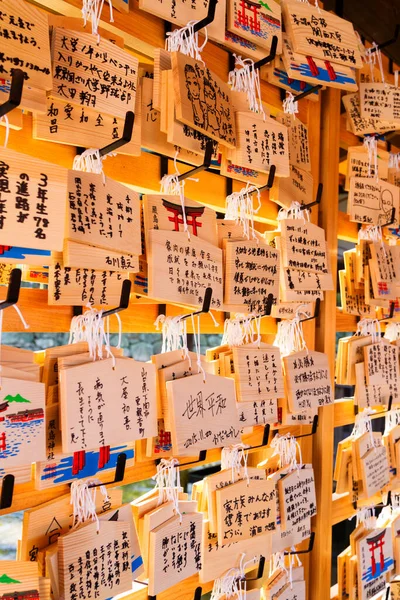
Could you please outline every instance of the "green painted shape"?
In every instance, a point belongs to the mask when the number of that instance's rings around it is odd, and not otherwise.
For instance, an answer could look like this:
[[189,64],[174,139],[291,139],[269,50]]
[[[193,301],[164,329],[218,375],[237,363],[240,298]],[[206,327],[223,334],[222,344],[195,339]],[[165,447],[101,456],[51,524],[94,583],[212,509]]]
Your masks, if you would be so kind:
[[259,0],[259,4],[265,8],[269,11],[272,12],[270,7],[264,2],[261,0]]
[[0,584],[20,584],[21,582],[17,580],[10,578],[8,575],[4,574],[1,576],[0,577]]
[[11,402],[22,403],[31,403],[31,402],[23,397],[19,394],[14,395],[16,396],[8,395],[3,399],[11,403]]

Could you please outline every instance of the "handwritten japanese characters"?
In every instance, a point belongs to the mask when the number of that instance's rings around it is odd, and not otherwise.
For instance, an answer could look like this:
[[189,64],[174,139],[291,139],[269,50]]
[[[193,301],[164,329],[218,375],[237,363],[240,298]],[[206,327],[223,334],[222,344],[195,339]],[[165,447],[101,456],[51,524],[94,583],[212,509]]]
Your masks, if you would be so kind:
[[156,401],[156,373],[154,365],[123,358],[115,358],[115,367],[112,358],[60,370],[60,394],[62,437],[63,452],[73,452],[98,448],[157,435]]
[[198,306],[202,305],[206,288],[212,287],[211,309],[222,310],[223,288],[222,259],[222,250],[191,234],[190,241],[186,232],[171,232],[159,230],[148,230],[148,241],[149,297],[190,306]]
[[201,62],[174,51],[171,56],[174,76],[174,99],[177,120],[205,134],[209,137],[228,147],[233,148],[236,143],[236,129],[230,87],[212,72]]
[[291,412],[295,413],[333,403],[333,391],[327,354],[311,351],[304,351],[283,357],[288,404]]
[[200,20],[206,17],[207,15],[209,0],[202,0],[202,2],[188,5],[184,0],[168,0],[168,2],[159,2],[155,3],[151,0],[139,0],[139,8],[150,13],[177,25],[184,26],[191,20]]
[[281,238],[280,245],[283,265],[291,269],[297,269],[301,271],[308,271],[321,274],[329,272],[325,237],[325,233],[323,229],[309,222],[304,221],[300,219],[285,219],[281,221]]
[[172,426],[171,434],[174,456],[193,456],[204,450],[226,446],[240,442],[240,428],[238,414],[236,408],[235,387],[234,380],[214,375],[200,373],[189,377],[166,382],[169,412]]
[[380,225],[389,222],[391,219],[392,208],[395,208],[395,219],[398,220],[399,216],[399,206],[400,188],[382,180],[377,180],[371,177],[351,177],[350,181],[349,206],[348,211],[350,215],[350,220],[369,225]]
[[306,467],[307,468],[297,469],[281,478],[278,482],[279,502],[281,518],[281,525],[282,529],[287,530],[293,529],[316,514],[316,503],[314,474],[312,468]]
[[388,456],[386,447],[382,445],[370,449],[361,457],[360,462],[361,477],[363,484],[363,490],[368,498],[381,491],[388,484],[390,480]]
[[365,373],[368,385],[379,385],[383,383],[395,385],[399,379],[399,347],[389,343],[383,339],[381,341],[364,347],[365,369]]
[[51,66],[48,17],[46,13],[37,9],[28,3],[21,0],[1,0],[0,4],[1,18],[0,34],[2,53],[0,60],[2,77],[6,80],[11,80],[14,69],[18,68],[24,71],[24,77],[27,83],[36,88],[47,90],[51,89]]
[[216,497],[218,536],[218,543],[222,546],[244,539],[250,539],[274,531],[276,527],[277,492],[274,481],[265,479],[247,481],[246,479],[216,490]]
[[[363,146],[353,146],[348,148],[347,161],[347,167],[345,189],[349,191],[351,177],[376,177],[376,173],[374,161],[370,162],[368,156],[367,148]],[[378,178],[386,180],[388,177],[388,171],[389,153],[380,148],[377,156],[378,172]]]
[[260,48],[270,49],[273,36],[278,36],[278,42],[277,53],[281,54],[281,6],[274,0],[268,3],[260,2],[251,2],[247,0],[228,0],[227,23],[228,30],[255,44]]
[[266,304],[268,295],[273,293],[274,299],[278,299],[279,289],[279,277],[280,255],[278,250],[261,242],[251,240],[247,241],[226,240],[225,262],[226,266],[224,297],[224,304],[241,307],[240,312],[253,312],[259,314],[264,314],[266,310]]
[[360,99],[359,93],[349,94],[342,97],[342,99],[352,131],[356,135],[361,135],[373,133],[386,133],[384,132],[395,130],[398,124],[393,121],[386,121],[369,116],[364,118],[361,114]]
[[129,523],[110,521],[100,521],[99,525],[91,523],[77,530],[60,537],[57,544],[58,548],[59,594],[67,600],[74,600],[78,592],[84,595],[93,594],[100,600],[105,600],[111,596],[130,590],[132,586],[131,565],[130,559],[131,553],[130,547],[131,545]]
[[394,86],[387,83],[360,83],[360,95],[361,115],[365,118],[371,118],[386,121],[394,121],[399,127],[400,121],[400,88]]
[[362,68],[362,64],[358,41],[352,23],[333,14],[308,4],[300,4],[289,0],[282,8],[285,27],[290,39],[294,52],[350,67]]
[[233,348],[236,388],[238,400],[242,402],[246,402],[256,400],[265,400],[276,399],[283,396],[284,392],[283,378],[279,348],[269,345],[264,344],[259,348],[249,345],[241,346]]
[[277,117],[278,121],[287,127],[289,143],[289,156],[290,164],[305,171],[310,172],[311,168],[308,133],[308,127],[293,115],[281,113]]
[[102,248],[139,255],[142,253],[140,221],[140,201],[137,193],[109,178],[103,179],[103,175],[76,171],[68,171],[68,222],[67,238],[73,241],[88,244]]
[[61,250],[63,243],[66,209],[67,170],[63,168],[14,151],[1,148],[0,154],[0,235],[2,244],[40,250]]
[[298,202],[301,204],[307,204],[312,197],[313,193],[313,178],[311,174],[304,170],[291,165],[288,177],[275,178],[273,187],[270,191],[270,199],[281,206],[289,208],[293,201]]
[[280,177],[287,177],[289,174],[289,150],[288,130],[286,126],[269,117],[264,120],[263,116],[252,112],[243,112],[239,111],[235,113],[237,126],[237,144],[235,149],[228,152],[228,157],[233,164],[258,171],[268,173],[272,165],[276,165],[276,175]]
[[53,31],[51,44],[53,71],[53,86],[51,95],[62,100],[81,106],[90,108],[124,119],[127,111],[135,109],[135,102],[138,78],[138,60],[128,53],[103,38],[98,41],[97,36],[89,34],[56,27]]

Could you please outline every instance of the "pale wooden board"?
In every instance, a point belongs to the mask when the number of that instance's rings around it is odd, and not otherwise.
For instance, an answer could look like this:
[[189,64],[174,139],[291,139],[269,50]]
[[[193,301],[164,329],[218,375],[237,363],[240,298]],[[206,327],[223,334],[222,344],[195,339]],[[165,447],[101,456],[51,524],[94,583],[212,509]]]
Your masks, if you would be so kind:
[[[44,413],[45,403],[45,387],[43,383],[19,380],[2,377],[1,386],[0,405],[5,405],[0,415],[4,420],[0,420],[0,456],[3,468],[26,465],[36,460],[42,460],[45,456],[45,417]],[[13,416],[18,416],[16,422],[12,420]]]
[[[348,148],[346,180],[344,189],[349,190],[350,186],[350,177],[376,177],[374,162],[373,160],[369,171],[369,160],[367,148],[363,146],[352,146]],[[380,148],[377,153],[378,171],[378,175],[380,179],[388,179],[388,171],[389,153]]]
[[[43,90],[51,90],[51,66],[48,17],[46,13],[21,0],[1,0],[0,9],[4,17],[2,21],[0,32],[2,52],[4,52],[3,70],[2,74],[9,80],[15,67],[22,69],[25,73],[25,77],[29,84]],[[17,62],[13,58],[18,58]]]
[[[394,566],[393,547],[390,527],[383,529],[376,528],[367,532],[367,530],[365,535],[357,539],[356,544],[357,568],[357,587],[358,591],[357,598],[360,600],[367,600],[375,595],[379,597],[379,592],[384,593],[386,589],[386,577],[393,570]],[[368,540],[378,535],[383,534],[383,542],[382,549],[379,553],[379,565],[381,556],[380,552],[382,551],[383,566],[382,573],[379,567],[371,578],[372,570],[372,562],[371,545]]]
[[351,294],[349,290],[346,281],[345,270],[339,270],[339,279],[341,302],[342,309],[344,313],[360,316],[374,318],[375,316],[375,309],[371,306],[365,305],[365,295],[363,290],[355,290]]
[[7,213],[5,213],[1,230],[1,241],[3,245],[26,247],[42,250],[61,250],[64,233],[66,209],[66,197],[67,169],[11,150],[0,148],[0,159],[6,163],[2,168],[1,180],[8,183],[7,188],[10,192],[4,192],[4,197],[7,202]]
[[227,158],[227,149],[221,147],[221,158],[220,175],[236,180],[246,182],[248,181],[260,187],[267,184],[268,180],[268,175],[261,172],[234,164]]
[[224,246],[223,241],[225,239],[244,239],[243,234],[243,226],[233,220],[219,219],[217,221],[218,241],[218,245],[221,249]]
[[282,61],[288,77],[315,85],[321,84],[325,86],[337,88],[352,91],[357,89],[356,72],[352,67],[337,64],[334,62],[328,61],[314,57],[312,58],[293,51],[290,37],[283,33],[282,50]]
[[176,118],[180,121],[216,140],[221,144],[231,148],[235,148],[236,140],[236,132],[234,115],[232,105],[230,88],[219,76],[213,73],[201,62],[174,51],[171,56],[174,78],[174,101],[176,109]]
[[[148,273],[149,297],[190,306],[202,306],[206,287],[212,287],[211,309],[222,310],[222,289],[223,285],[222,264],[222,250],[192,235],[189,242],[187,233],[181,232],[169,232],[158,230],[148,230]],[[190,257],[190,262],[186,257]]]
[[300,219],[284,219],[280,221],[281,235],[280,242],[282,266],[303,271],[308,271],[321,274],[328,273],[329,269],[329,261],[327,251],[325,235],[325,231],[321,228],[314,224]]
[[278,419],[278,408],[276,399],[272,399],[265,401],[261,401],[243,402],[237,403],[237,408],[239,416],[239,420],[243,427],[262,425],[269,423],[276,423]]
[[[201,567],[202,513],[187,513],[182,515],[182,521],[178,515],[174,517],[150,532],[149,558],[150,570],[149,585],[148,589],[149,595],[156,595],[197,573]],[[186,559],[178,564],[184,543],[186,551]],[[165,544],[167,544],[169,552],[165,552]]]
[[[91,30],[91,20],[87,21],[86,27],[84,26],[84,22],[81,15],[78,17],[68,16],[60,14],[49,13],[48,16],[49,20],[50,32],[51,33],[54,27],[58,27],[76,31],[76,32],[89,33]],[[98,32],[102,38],[108,40],[120,48],[124,49],[124,38],[117,34],[117,28],[115,31],[111,31],[101,25],[102,21],[99,23]]]
[[312,301],[319,297],[323,297],[323,291],[328,291],[333,289],[332,275],[328,273],[323,273],[319,274],[308,271],[302,271],[295,269],[283,268],[280,273],[281,277],[280,295],[280,299],[285,302],[298,301],[302,299],[305,301]]
[[[112,594],[116,594],[131,590],[132,584],[130,554],[130,532],[129,523],[110,521],[100,521],[98,531],[96,523],[91,523],[84,526],[59,538],[58,543],[58,571],[60,595],[67,600],[73,600],[75,594],[74,589],[79,589],[80,576],[79,571],[80,562],[84,561],[84,583],[86,588],[89,580],[93,589],[97,580],[98,584],[98,600],[106,600]],[[104,579],[99,575],[104,570]],[[97,570],[99,577],[94,576]]]
[[398,124],[393,121],[386,121],[368,116],[364,118],[361,114],[360,97],[358,93],[343,95],[342,100],[350,123],[351,131],[356,135],[362,135],[376,133],[383,133],[395,130]]
[[[287,1],[282,6],[285,28],[292,44],[293,50],[301,54],[335,62],[348,67],[362,68],[362,63],[358,41],[352,23],[310,4],[302,4],[292,1]],[[330,39],[325,44],[325,38]]]
[[[124,119],[113,116],[105,112],[100,112],[86,106],[78,107],[59,98],[47,98],[44,113],[33,115],[33,138],[41,140],[76,146],[78,136],[80,146],[87,148],[100,148],[106,146],[114,140],[122,137],[124,125]],[[132,137],[130,142],[117,149],[118,153],[134,156],[140,156],[141,103],[136,99],[136,108],[131,108],[135,113],[135,119]]]
[[155,48],[154,53],[154,68],[153,91],[153,108],[158,111],[162,110],[161,109],[161,84],[162,72],[168,70],[172,70],[171,57],[170,53],[166,50],[162,48]]
[[186,26],[189,21],[193,20],[197,21],[206,17],[208,13],[208,0],[205,0],[198,4],[188,4],[183,0],[174,1],[170,0],[166,2],[155,2],[152,0],[139,0],[139,8],[172,23],[182,26]]
[[181,200],[179,196],[159,194],[157,195],[144,195],[143,200],[143,210],[145,226],[145,230],[155,229],[165,231],[184,231],[184,227],[183,210],[185,210],[186,222],[188,226],[188,230],[191,236],[197,236],[199,240],[203,240],[217,247],[217,221],[215,211],[195,201],[184,198],[184,203],[185,209],[183,209]]
[[272,165],[276,165],[276,176],[281,177],[289,177],[289,148],[288,131],[287,127],[268,117],[264,120],[263,116],[256,113],[239,111],[235,113],[236,120],[237,142],[235,149],[228,153],[228,157],[232,163],[261,172],[268,173]]
[[277,121],[283,124],[288,128],[289,150],[289,156],[290,164],[307,172],[311,173],[311,165],[309,143],[308,127],[294,115],[287,114],[280,112],[277,116]]
[[127,275],[116,271],[73,268],[69,267],[65,267],[61,261],[56,259],[49,268],[48,301],[49,304],[69,305],[79,305],[84,306],[88,303],[102,306],[119,305],[123,280]]
[[171,381],[166,383],[169,409],[173,426],[171,431],[174,456],[192,456],[203,450],[218,448],[240,442],[240,430],[239,419],[236,409],[235,386],[233,380],[209,374],[204,377],[202,373],[186,378]]
[[280,4],[274,0],[267,3],[261,2],[259,0],[255,2],[235,0],[228,0],[227,21],[227,29],[234,34],[236,34],[253,43],[264,50],[270,49],[273,36],[278,37],[277,55],[282,53],[282,21]]
[[[135,99],[138,83],[138,60],[130,54],[119,48],[107,40],[101,39],[98,44],[97,36],[86,33],[78,34],[74,31],[55,27],[53,30],[51,47],[53,82],[51,96],[57,98],[68,101],[72,104],[87,106],[105,113],[124,119],[127,111],[135,111]],[[73,76],[73,85],[70,83]],[[93,81],[99,82],[93,85]]]
[[[156,406],[156,371],[153,365],[124,358],[117,358],[114,367],[112,358],[101,361],[101,371],[99,371],[99,363],[94,362],[62,370],[60,374],[60,396],[62,439],[63,452],[72,452],[127,442],[157,435]],[[93,419],[91,416],[89,396],[92,400]],[[84,406],[80,403],[84,397]],[[85,425],[79,422],[83,420]]]
[[243,402],[251,402],[257,400],[268,400],[284,396],[284,383],[279,348],[272,346],[263,344],[260,349],[251,344],[232,348],[233,353],[235,382],[238,401]]
[[399,129],[400,125],[400,89],[387,83],[362,83],[360,86],[360,100],[361,116],[365,118],[370,118],[388,121],[393,121],[397,124],[394,129]]
[[397,384],[399,377],[399,347],[391,344],[387,340],[383,339],[381,341],[364,347],[365,374],[368,385]]
[[304,469],[296,469],[278,481],[279,500],[281,519],[281,525],[283,529],[292,529],[297,524],[317,514],[315,488],[313,468],[306,468]]
[[[59,536],[68,533],[73,523],[70,493],[56,500],[47,502],[37,507],[24,511],[22,530],[22,537],[20,551],[21,560],[35,560],[38,551],[56,542]],[[96,512],[101,514],[111,509],[115,509],[122,504],[122,490],[116,489],[109,489],[105,498],[102,493],[97,493],[95,498]]]
[[226,486],[216,490],[216,495],[218,542],[221,546],[243,539],[253,539],[257,536],[272,532],[276,527],[277,492],[275,482],[271,480],[262,479],[249,482],[245,480]]
[[67,229],[66,236],[68,240],[92,245],[110,250],[140,255],[142,250],[139,195],[125,186],[101,174],[88,173],[69,170],[68,175]]
[[290,164],[290,171],[288,177],[282,177],[274,179],[274,184],[270,191],[270,200],[276,202],[283,207],[289,208],[293,201],[298,202],[301,204],[306,204],[313,201],[313,176],[309,173]]
[[274,318],[287,319],[291,319],[295,317],[298,309],[301,309],[301,312],[308,316],[312,316],[314,313],[313,307],[315,306],[311,303],[293,302],[280,302],[276,305],[273,305],[272,309],[271,314]]
[[11,593],[13,597],[15,592],[17,597],[24,597],[24,592],[35,591],[39,592],[39,572],[37,563],[28,561],[14,561],[2,560],[0,563],[0,577],[4,575],[12,580],[11,582],[5,583],[0,582],[0,593],[2,597],[6,597]]
[[70,267],[92,269],[97,271],[102,270],[116,270],[120,272],[128,272],[135,273],[139,271],[139,257],[131,254],[115,252],[92,246],[88,244],[83,244],[64,240],[63,257],[63,263],[65,267]]
[[379,225],[390,221],[392,208],[395,207],[395,227],[399,220],[400,188],[380,179],[365,177],[350,177],[350,188],[348,200],[348,211],[351,219],[349,220],[369,225]]
[[[28,85],[25,80],[23,87],[21,101],[19,108],[22,110],[30,111],[34,114],[46,112],[46,90],[33,87]],[[11,78],[10,80],[6,80],[4,84],[0,84],[0,104],[6,102],[9,98],[11,83]],[[8,113],[8,116],[12,113]]]
[[308,350],[286,356],[282,358],[285,370],[285,379],[287,387],[287,398],[290,411],[294,413],[301,412],[306,409],[314,409],[320,406],[332,404],[334,399],[329,366],[327,354]]
[[58,384],[58,365],[57,361],[59,357],[88,352],[88,346],[87,342],[80,342],[75,344],[68,344],[47,348],[44,352],[43,368],[42,381],[46,384],[46,389],[50,386],[54,386]]
[[279,296],[279,277],[280,255],[279,251],[267,245],[253,241],[233,241],[226,241],[225,260],[225,280],[224,303],[241,306],[244,312],[254,312],[258,314],[265,314],[265,305],[268,294],[272,293],[275,301]]
[[295,96],[303,92],[308,91],[310,92],[307,98],[314,102],[319,102],[319,91],[317,90],[311,91],[313,84],[304,82],[300,79],[295,79],[289,78],[282,59],[282,55],[279,55],[269,64],[261,68],[261,78],[280,88],[291,92]]

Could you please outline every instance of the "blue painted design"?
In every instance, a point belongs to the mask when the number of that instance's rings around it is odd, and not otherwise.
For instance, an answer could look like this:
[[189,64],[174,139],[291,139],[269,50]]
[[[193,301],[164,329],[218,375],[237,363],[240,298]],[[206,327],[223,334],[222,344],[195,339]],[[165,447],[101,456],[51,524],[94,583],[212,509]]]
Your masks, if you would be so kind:
[[32,255],[45,256],[51,257],[51,252],[47,250],[40,250],[21,247],[12,247],[8,250],[4,250],[0,255],[0,258],[25,259]]
[[[303,78],[306,76],[315,78],[316,81],[320,81],[328,84],[332,82],[327,69],[322,67],[318,63],[318,76],[313,75],[309,66],[308,63],[299,64],[295,63],[291,63],[291,68],[299,73],[299,77]],[[345,75],[345,74],[335,70],[336,77],[335,82],[342,84],[355,84],[356,82],[355,77],[350,77]]]
[[[289,79],[286,71],[285,71],[276,67],[274,69],[274,75],[279,78],[279,82],[283,85],[287,86],[292,90],[298,92],[302,92],[310,90],[313,86],[310,84],[305,84],[305,87],[301,87],[301,80],[292,79],[289,84]],[[318,94],[318,91],[314,91],[313,94]]]
[[394,566],[394,562],[393,558],[389,557],[385,559],[383,569],[381,570],[380,562],[378,560],[376,563],[376,570],[374,576],[372,574],[372,565],[368,568],[367,572],[362,575],[362,581],[371,581],[377,578],[382,574],[390,570]]
[[132,573],[136,573],[135,572],[143,563],[143,559],[141,555],[140,555],[137,557],[132,559],[131,566]]
[[99,451],[86,451],[85,458],[86,463],[83,469],[77,475],[73,475],[72,471],[73,461],[73,455],[67,456],[56,462],[56,467],[49,467],[45,468],[41,479],[45,481],[52,478],[54,484],[62,483],[67,481],[91,477],[107,469],[112,469],[116,467],[118,455],[123,452],[127,455],[127,459],[134,458],[134,449],[125,446],[115,447],[110,449],[110,459],[103,469],[98,469],[99,459]]

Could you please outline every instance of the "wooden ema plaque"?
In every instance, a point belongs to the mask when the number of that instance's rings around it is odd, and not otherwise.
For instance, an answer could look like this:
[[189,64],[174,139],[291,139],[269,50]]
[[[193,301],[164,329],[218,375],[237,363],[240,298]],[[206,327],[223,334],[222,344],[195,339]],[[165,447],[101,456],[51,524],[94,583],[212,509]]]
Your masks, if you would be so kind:
[[246,168],[266,173],[270,171],[271,166],[275,164],[277,177],[289,177],[289,151],[288,130],[286,126],[279,123],[274,119],[268,117],[264,120],[262,115],[252,112],[243,112],[239,111],[235,113],[237,130],[237,143],[235,149],[228,152],[228,157],[231,162]]
[[316,515],[316,502],[314,476],[313,469],[305,467],[296,469],[278,480],[279,503],[282,529],[287,530],[293,529],[300,523]]
[[271,399],[269,400],[263,400],[259,401],[255,400],[251,402],[242,402],[237,404],[237,408],[239,416],[239,422],[244,427],[263,425],[270,423],[276,423],[278,419],[278,408],[276,399]]
[[353,293],[351,293],[346,281],[346,275],[344,270],[339,270],[339,280],[342,309],[344,313],[371,318],[375,317],[375,311],[374,307],[370,306],[365,303],[365,298],[364,289],[358,290],[355,289]]
[[368,385],[365,375],[365,366],[364,362],[355,364],[356,384],[354,397],[359,408],[373,407],[385,405],[388,405],[390,393],[389,386],[381,384],[379,385]]
[[[368,153],[366,148],[362,146],[352,146],[354,147],[349,147],[347,155],[347,166],[345,187],[346,191],[350,189],[350,181],[351,177],[377,178],[373,160],[370,166],[369,162]],[[379,147],[377,159],[378,167],[378,175],[379,179],[387,180],[388,176],[389,153]]]
[[135,100],[138,82],[138,60],[130,54],[119,48],[107,40],[102,39],[98,42],[97,36],[56,27],[53,29],[51,46],[53,70],[53,84],[51,96],[78,105],[91,108],[124,119],[127,111],[135,111]]
[[149,289],[148,296],[157,299],[195,307],[203,305],[205,289],[210,286],[213,291],[211,301],[211,309],[222,310],[223,283],[222,264],[222,250],[193,235],[188,239],[187,232],[172,232],[157,230],[148,230],[148,265]]
[[369,116],[364,118],[361,114],[360,97],[359,93],[355,93],[353,94],[348,94],[342,97],[342,99],[350,125],[351,130],[355,135],[359,136],[367,134],[379,133],[383,133],[394,130],[398,127],[398,123],[391,121],[386,121]]
[[52,83],[48,17],[46,13],[21,0],[0,0],[0,10],[2,15],[0,31],[2,54],[2,75],[6,80],[10,80],[15,67],[24,71],[24,77],[27,83],[34,87],[44,90],[50,90]]
[[[41,113],[35,113],[33,117],[33,129],[32,138],[41,140],[76,146],[77,138],[81,147],[88,148],[100,148],[123,136],[124,120],[106,113],[94,110],[86,106],[77,106],[57,98],[47,98],[45,105],[45,111]],[[141,150],[140,145],[141,119],[141,103],[137,97],[135,110],[135,120],[132,137],[130,142],[117,149],[117,153],[140,157]]]
[[103,179],[103,175],[74,171],[68,171],[68,195],[67,230],[66,237],[72,241],[95,246],[124,253],[129,253],[139,256],[142,252],[140,218],[140,206],[139,195],[125,186],[109,178]]
[[311,169],[310,155],[309,148],[308,127],[293,115],[286,114],[282,112],[277,115],[277,121],[286,126],[288,131],[289,147],[289,156],[290,164],[306,171],[310,173]]
[[60,393],[62,444],[63,452],[74,452],[97,448],[154,436],[157,434],[156,400],[156,373],[153,365],[124,358],[117,358],[114,366],[111,358],[61,370],[60,375]]
[[357,580],[358,596],[359,600],[368,600],[374,597],[378,596],[386,590],[386,580],[388,573],[394,569],[393,546],[390,527],[380,529],[374,529],[366,532],[366,534],[356,540],[357,570]]
[[293,201],[303,204],[310,202],[313,196],[313,178],[311,174],[290,164],[289,176],[277,178],[274,180],[274,184],[270,191],[270,199],[283,207],[288,208],[290,207]]
[[143,10],[159,17],[167,21],[178,25],[184,27],[188,22],[193,20],[197,21],[206,17],[208,13],[208,8],[209,0],[204,0],[203,2],[189,5],[183,0],[169,0],[166,2],[155,2],[151,0],[139,0],[139,8]]
[[348,203],[348,211],[350,215],[350,220],[369,225],[380,225],[390,221],[392,208],[395,208],[395,223],[398,223],[399,215],[399,208],[400,188],[380,179],[378,180],[372,177],[350,177],[350,189]]
[[286,1],[282,7],[284,23],[294,51],[304,55],[350,67],[361,68],[363,64],[361,58],[358,41],[352,23],[321,9],[308,4],[302,4],[292,1]]
[[176,110],[176,119],[205,134],[209,137],[230,148],[234,148],[236,143],[236,132],[234,115],[232,107],[231,91],[228,85],[201,62],[174,51],[171,55],[174,79],[174,102]]
[[314,85],[321,84],[325,86],[348,90],[350,91],[358,89],[355,70],[350,66],[339,65],[329,60],[320,59],[309,55],[305,55],[293,51],[291,40],[288,35],[283,34],[282,50],[283,50],[281,59],[285,68],[288,78],[302,81]]
[[0,203],[0,232],[2,244],[6,246],[16,246],[41,250],[61,250],[64,236],[66,205],[67,170],[63,168],[14,151],[1,148],[0,153],[0,184],[2,191]]
[[399,347],[391,344],[387,340],[383,339],[381,341],[364,347],[365,371],[367,385],[396,384],[399,378]]
[[400,88],[394,86],[387,83],[362,83],[360,86],[360,96],[361,116],[365,118],[371,118],[386,121],[394,121],[396,125],[395,129],[398,129],[400,125]]
[[274,295],[274,300],[279,298],[279,278],[280,254],[278,250],[260,241],[254,240],[239,240],[226,241],[225,260],[226,269],[225,274],[224,304],[236,306],[238,311],[246,311],[261,314],[265,314],[267,298],[270,293]]
[[64,267],[73,267],[83,269],[83,268],[96,271],[106,271],[108,270],[122,272],[128,277],[128,273],[135,273],[139,272],[139,256],[130,254],[123,253],[96,247],[89,244],[76,243],[64,239],[63,256],[63,263]]
[[285,369],[285,378],[287,389],[287,395],[289,410],[294,413],[301,412],[307,409],[314,409],[320,406],[328,405],[333,403],[333,393],[328,358],[326,354],[313,351],[305,351],[284,357],[283,362]]
[[284,219],[280,222],[281,232],[280,244],[282,261],[284,267],[321,274],[327,274],[329,271],[325,235],[325,231],[316,225],[301,219]]
[[2,598],[19,598],[34,597],[39,598],[40,587],[39,578],[39,568],[37,562],[23,561],[14,561],[2,560],[0,563],[0,593]]
[[240,402],[265,401],[272,399],[276,399],[284,395],[284,385],[279,348],[269,345],[263,344],[259,349],[253,345],[248,345],[232,348],[233,353],[237,396]]
[[274,481],[264,479],[250,481],[244,480],[216,490],[217,528],[218,542],[221,546],[244,539],[249,539],[272,532],[276,527],[277,492]]
[[218,246],[217,229],[217,221],[215,211],[195,201],[184,198],[184,208],[179,196],[175,195],[153,194],[155,195],[144,195],[143,200],[143,208],[145,227],[146,232],[151,229],[166,231],[183,232],[185,220],[188,226],[188,230],[191,236],[197,236],[200,240],[204,240],[214,246]]
[[248,181],[260,187],[266,185],[268,181],[268,176],[266,173],[262,173],[256,170],[234,164],[227,158],[228,149],[221,148],[221,158],[220,173],[222,176],[229,177],[235,180],[244,182]]
[[274,0],[267,3],[259,1],[253,2],[249,0],[228,0],[227,24],[228,31],[238,35],[256,45],[262,49],[270,49],[273,36],[278,37],[277,55],[282,53],[282,39],[281,6]]
[[166,382],[169,411],[172,426],[171,434],[174,456],[193,456],[204,450],[219,448],[240,442],[240,425],[236,408],[235,385],[233,380],[224,377],[208,374],[204,377],[202,373],[186,378]]
[[197,573],[201,569],[202,563],[201,553],[202,535],[202,523],[203,517],[201,513],[193,512],[182,514],[182,519],[178,515],[170,519],[150,532],[149,559],[149,585],[148,589],[149,595],[156,595]]
[[0,456],[1,466],[5,468],[29,464],[37,460],[43,460],[45,456],[45,417],[44,413],[45,403],[45,388],[43,383],[2,377],[1,381],[0,404],[1,415],[0,422]]
[[77,592],[88,597],[90,593],[95,594],[98,600],[105,600],[111,596],[130,590],[132,586],[132,579],[130,557],[130,532],[128,523],[109,521],[100,521],[98,531],[96,523],[91,523],[60,537],[57,542],[58,552],[58,576],[60,595],[67,600],[74,600]]

